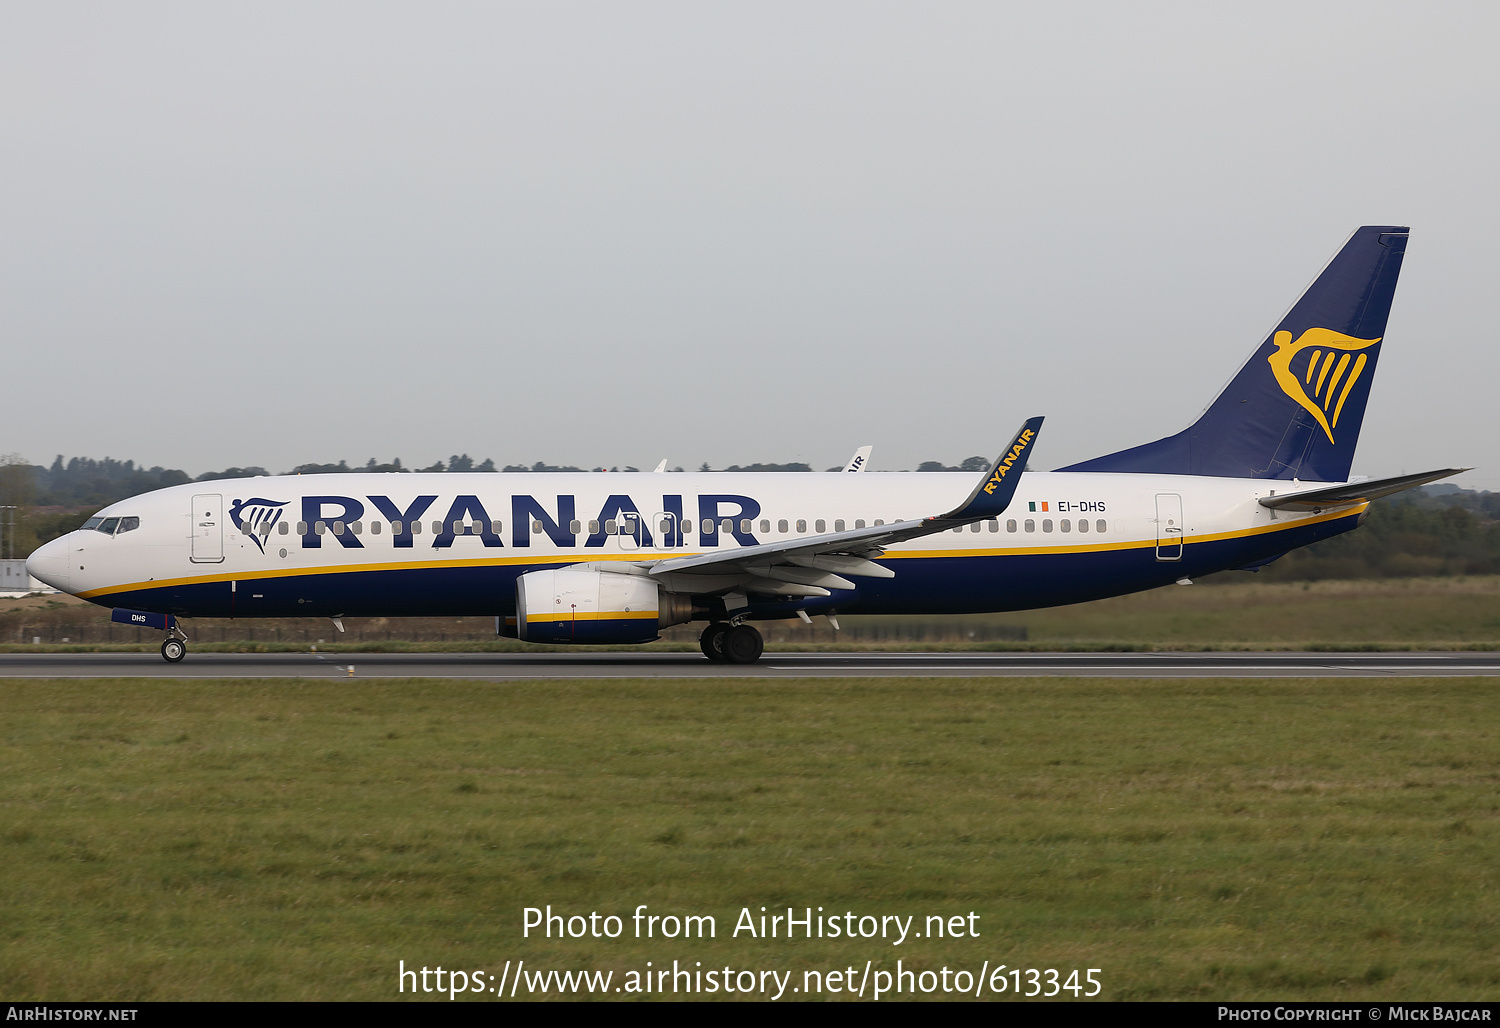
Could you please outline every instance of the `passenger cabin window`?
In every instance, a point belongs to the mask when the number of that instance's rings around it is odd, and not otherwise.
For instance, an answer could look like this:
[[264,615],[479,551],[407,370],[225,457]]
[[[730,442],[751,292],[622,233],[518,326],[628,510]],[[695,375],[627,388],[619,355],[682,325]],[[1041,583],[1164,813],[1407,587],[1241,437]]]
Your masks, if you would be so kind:
[[777,531],[784,534],[789,532],[789,522],[785,519],[780,519],[777,524],[778,526]]
[[1078,524],[1078,531],[1082,533],[1087,533],[1089,530],[1089,523],[1088,519],[1079,519]]
[[420,521],[412,521],[409,526],[409,530],[412,535],[422,535],[423,525]]
[[1070,519],[1062,519],[1060,522],[1060,532],[1067,533],[1071,531],[1071,523]]
[[278,524],[278,534],[285,535],[289,534],[290,529],[288,523],[283,521]]
[[363,531],[363,526],[361,521],[351,523],[350,528],[354,535],[361,535]]
[[370,532],[372,536],[377,536],[381,534],[383,522],[377,521],[372,521],[370,528]]
[[1049,533],[1053,531],[1053,523],[1051,519],[1043,519],[1042,524],[1042,531],[1045,533]]
[[807,523],[805,519],[798,519],[796,522],[796,531],[799,533],[805,533],[807,530]]
[[770,532],[770,524],[769,520],[762,519],[760,523],[760,533],[766,534]]
[[600,530],[600,522],[597,520],[591,520],[588,522],[589,528],[589,532],[592,536],[598,534]]
[[1096,532],[1103,533],[1107,531],[1107,521],[1100,519],[1095,521]]
[[752,531],[752,521],[749,519],[742,519],[740,523],[740,532],[747,534]]
[[604,522],[604,530],[606,535],[617,535],[619,529],[618,522],[612,518]]
[[1018,525],[1016,520],[1010,518],[1006,523],[1006,532],[1013,533],[1017,532]]
[[296,526],[297,534],[302,535],[307,534],[308,528],[307,523],[303,521],[299,521]]
[[1032,519],[1027,519],[1024,523],[1024,530],[1028,533],[1034,533],[1036,530],[1036,522]]
[[982,525],[978,522],[974,522],[969,526],[971,533],[979,533],[982,529]]
[[571,534],[575,535],[581,533],[582,525],[580,521],[575,519],[570,521],[569,526],[570,535]]
[[881,519],[876,519],[873,523],[874,526],[881,526],[886,523]]
[[986,522],[989,532],[993,533],[997,533],[1000,527],[998,519],[991,519]]
[[855,524],[855,529],[857,530],[862,529],[866,527],[866,522],[862,519],[856,519]]
[[826,521],[822,519],[818,519],[815,523],[815,532],[820,534],[826,532]]
[[841,532],[845,531],[845,521],[842,519],[837,519],[834,523],[834,532]]
[[491,521],[491,533],[498,536],[503,530],[503,526],[502,522],[498,520]]
[[321,521],[316,521],[314,528],[314,533],[320,536],[326,534],[327,530],[327,526],[325,522]]
[[733,524],[732,520],[726,518],[721,521],[720,528],[724,533],[732,533],[733,529]]
[[345,529],[345,524],[341,521],[335,521],[332,526],[333,532],[336,536],[343,536]]
[[403,529],[403,523],[400,521],[393,521],[390,525],[390,530],[393,535],[398,535],[402,533]]

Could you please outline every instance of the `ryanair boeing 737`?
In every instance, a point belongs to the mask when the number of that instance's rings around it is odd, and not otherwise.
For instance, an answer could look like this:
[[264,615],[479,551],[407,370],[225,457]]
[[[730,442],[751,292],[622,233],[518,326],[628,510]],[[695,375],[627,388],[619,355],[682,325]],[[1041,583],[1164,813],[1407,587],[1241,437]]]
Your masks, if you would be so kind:
[[[110,505],[74,532],[40,547],[26,562],[32,576],[112,610],[114,620],[164,630],[163,657],[176,662],[186,654],[182,617],[232,617],[344,616],[495,615],[499,633],[538,643],[620,644],[650,642],[666,626],[705,621],[700,645],[710,660],[753,663],[763,651],[756,621],[843,614],[977,613],[1044,607],[1128,593],[1229,569],[1256,569],[1290,550],[1355,529],[1373,499],[1458,473],[1460,468],[1372,481],[1350,481],[1349,474],[1408,236],[1407,228],[1371,226],[1358,229],[1199,419],[1175,435],[1050,472],[1026,470],[1043,419],[1028,419],[977,482],[966,474],[652,473],[523,474],[343,474],[225,480],[167,488]],[[847,470],[863,468],[863,450]]]

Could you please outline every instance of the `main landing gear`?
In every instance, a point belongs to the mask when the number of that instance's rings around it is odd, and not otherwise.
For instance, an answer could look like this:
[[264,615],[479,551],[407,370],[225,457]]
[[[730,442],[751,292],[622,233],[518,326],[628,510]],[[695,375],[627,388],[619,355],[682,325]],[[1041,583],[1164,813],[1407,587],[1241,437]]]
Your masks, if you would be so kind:
[[716,621],[706,628],[700,638],[700,647],[705,656],[712,661],[739,664],[750,664],[758,660],[763,653],[764,643],[761,634],[749,624],[734,625]]
[[161,646],[162,657],[167,661],[173,663],[182,661],[186,654],[186,638],[174,627],[169,632],[168,636]]

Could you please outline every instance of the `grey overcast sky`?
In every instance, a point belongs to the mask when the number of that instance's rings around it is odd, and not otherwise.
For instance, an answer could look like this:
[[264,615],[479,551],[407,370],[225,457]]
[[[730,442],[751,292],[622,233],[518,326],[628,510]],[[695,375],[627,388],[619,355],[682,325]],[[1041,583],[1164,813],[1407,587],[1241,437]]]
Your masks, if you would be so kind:
[[875,469],[993,453],[1026,415],[1049,416],[1035,466],[1056,466],[1178,431],[1206,405],[1355,226],[1410,223],[1413,233],[1354,470],[1369,476],[1477,464],[1459,484],[1500,490],[1500,357],[1486,313],[1497,282],[1498,6],[1491,3],[564,3],[26,3],[0,2],[0,314],[5,385],[0,448],[45,464],[56,454],[126,458],[190,471],[399,456],[418,465],[461,452],[498,461],[635,466],[801,460],[826,468],[873,442]]

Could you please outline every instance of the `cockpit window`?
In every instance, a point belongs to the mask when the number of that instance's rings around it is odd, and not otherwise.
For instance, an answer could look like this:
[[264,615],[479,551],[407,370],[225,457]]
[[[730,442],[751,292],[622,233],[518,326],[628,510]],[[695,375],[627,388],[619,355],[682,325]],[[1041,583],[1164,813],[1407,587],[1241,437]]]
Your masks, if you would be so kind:
[[113,535],[134,530],[140,528],[140,518],[135,516],[125,517],[111,517],[107,518],[97,515],[90,518],[81,526],[80,530],[95,530],[106,534]]

